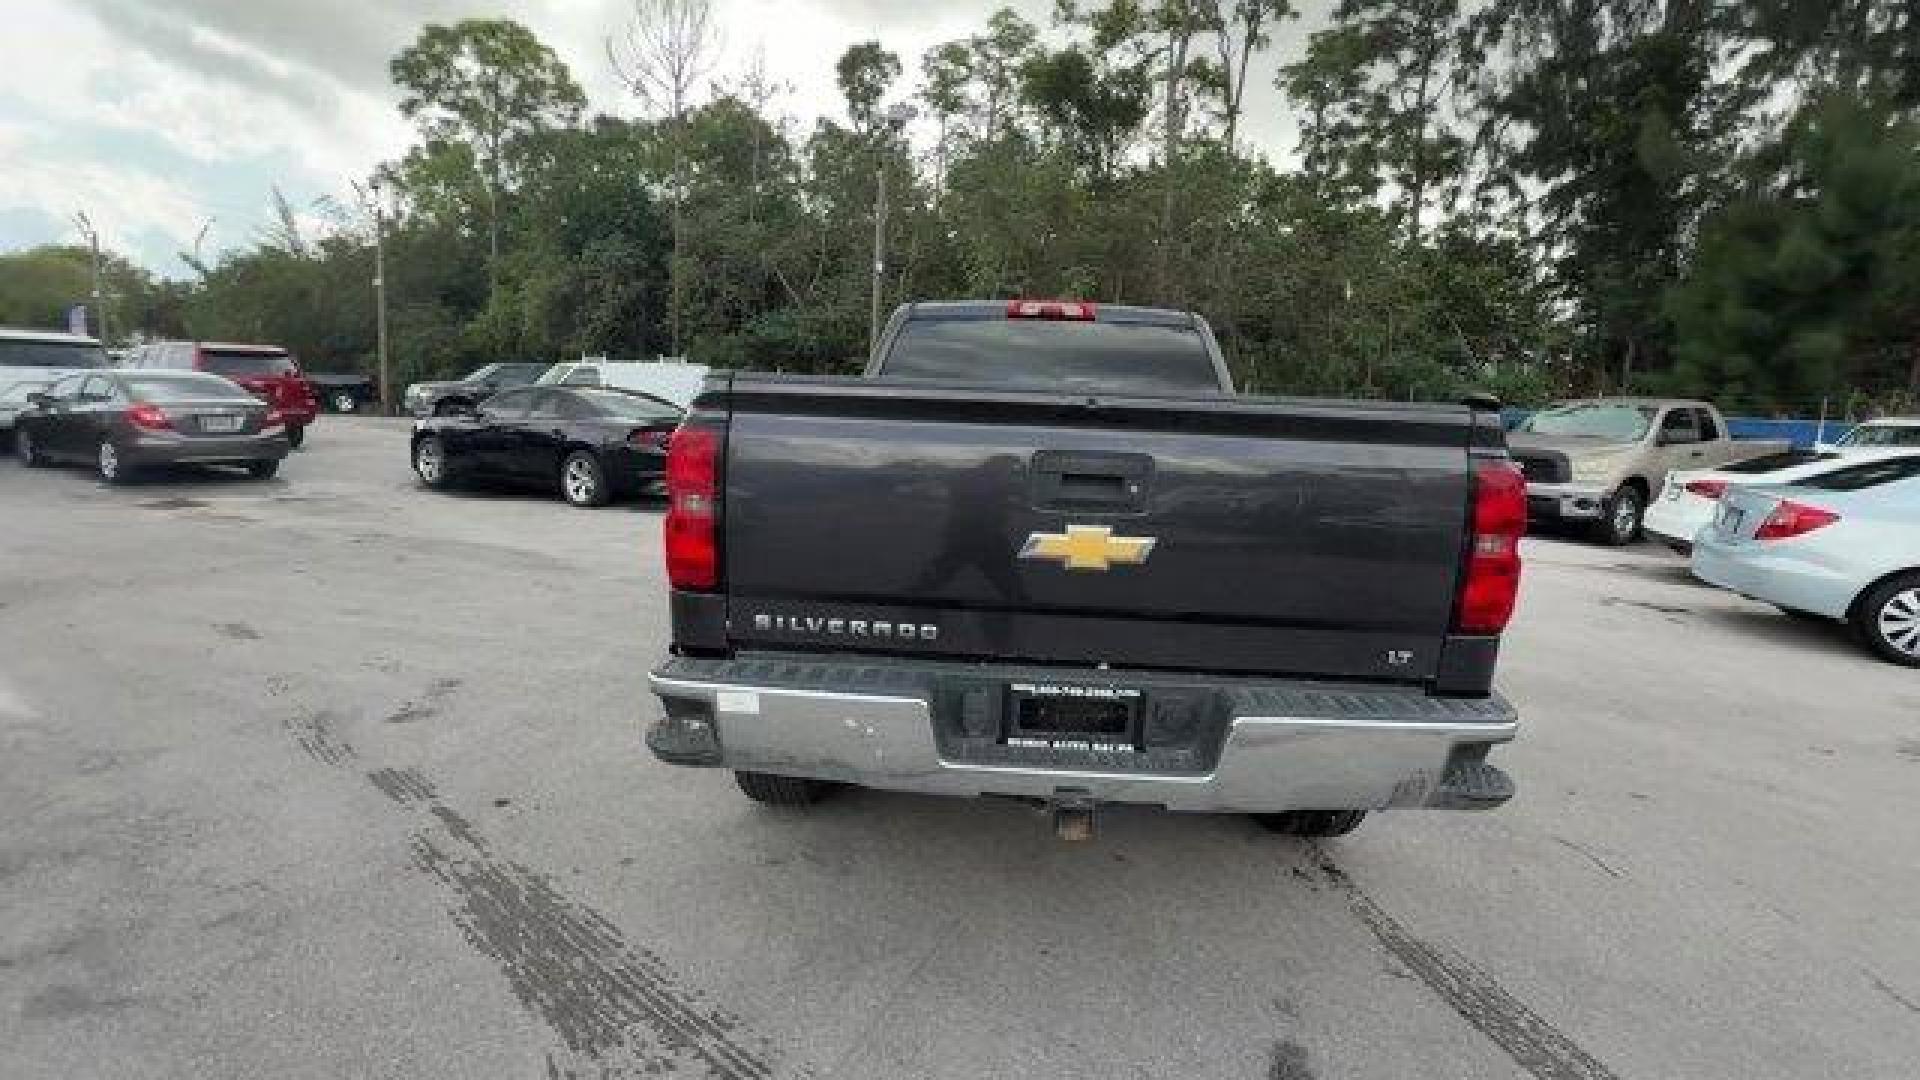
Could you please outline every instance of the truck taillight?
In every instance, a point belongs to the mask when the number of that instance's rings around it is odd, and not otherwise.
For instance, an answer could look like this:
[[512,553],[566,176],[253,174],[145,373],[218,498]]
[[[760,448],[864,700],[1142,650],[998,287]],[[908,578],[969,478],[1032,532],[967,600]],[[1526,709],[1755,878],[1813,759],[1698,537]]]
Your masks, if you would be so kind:
[[673,589],[705,591],[718,587],[717,501],[719,497],[721,433],[713,427],[691,423],[681,426],[670,438],[665,473],[668,504],[664,527],[664,544],[669,582]]
[[1456,610],[1454,629],[1462,634],[1498,634],[1508,625],[1515,606],[1521,574],[1520,541],[1524,535],[1527,517],[1526,485],[1521,471],[1509,461],[1478,462],[1474,475],[1469,545]]
[[1096,306],[1089,302],[1046,300],[1013,300],[1008,303],[1005,316],[1010,319],[1034,319],[1064,321],[1094,321],[1096,316]]
[[1839,515],[1824,509],[1788,500],[1781,500],[1754,533],[1755,541],[1790,539],[1840,521]]

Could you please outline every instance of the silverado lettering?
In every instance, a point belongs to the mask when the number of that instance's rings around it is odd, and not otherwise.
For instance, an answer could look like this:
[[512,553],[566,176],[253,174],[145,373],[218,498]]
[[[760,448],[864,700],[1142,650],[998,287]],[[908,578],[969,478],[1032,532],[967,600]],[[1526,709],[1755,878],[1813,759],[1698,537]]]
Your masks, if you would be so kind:
[[937,624],[928,624],[806,616],[793,616],[758,613],[752,618],[755,630],[900,640],[930,642],[938,639],[939,631]]

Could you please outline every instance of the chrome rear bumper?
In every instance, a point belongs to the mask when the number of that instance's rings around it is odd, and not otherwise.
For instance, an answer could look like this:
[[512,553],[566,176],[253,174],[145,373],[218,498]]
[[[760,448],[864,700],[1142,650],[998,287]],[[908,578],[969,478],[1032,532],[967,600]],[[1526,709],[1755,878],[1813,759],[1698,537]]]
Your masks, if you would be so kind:
[[[1487,746],[1514,738],[1518,719],[1504,699],[1457,700],[1429,698],[1417,690],[1265,681],[1228,681],[1220,687],[1232,710],[1216,763],[1209,771],[1188,773],[972,762],[943,755],[935,735],[930,669],[887,668],[819,661],[786,664],[794,679],[749,679],[766,663],[674,660],[649,677],[665,708],[646,738],[657,757],[675,764],[729,768],[852,783],[882,789],[965,796],[1002,795],[1046,800],[1066,797],[1157,805],[1180,811],[1268,813],[1290,810],[1425,806],[1477,808],[1499,805],[1512,791],[1492,795],[1484,784],[1467,791],[1460,777],[1499,772],[1483,765]],[[1120,674],[1081,671],[1060,677],[1124,679]]]

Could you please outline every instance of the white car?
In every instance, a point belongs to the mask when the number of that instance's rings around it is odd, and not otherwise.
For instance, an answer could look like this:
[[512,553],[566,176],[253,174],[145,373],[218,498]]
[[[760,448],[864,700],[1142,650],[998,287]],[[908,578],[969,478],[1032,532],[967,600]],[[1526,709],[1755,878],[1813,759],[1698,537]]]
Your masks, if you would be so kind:
[[1914,455],[1920,447],[1877,447],[1845,451],[1835,448],[1787,451],[1763,456],[1709,470],[1678,471],[1670,474],[1645,514],[1644,532],[1683,555],[1689,552],[1697,533],[1712,521],[1727,487],[1738,484],[1754,485],[1791,484],[1856,465],[1885,458]]
[[[1855,451],[1868,448],[1903,447],[1920,449],[1920,416],[1884,417],[1861,423],[1831,445],[1832,450]],[[1820,449],[1830,448],[1823,445]]]
[[1695,537],[1691,570],[1701,580],[1777,606],[1790,613],[1849,621],[1872,651],[1892,662],[1920,668],[1920,453],[1854,464],[1792,485],[1727,488],[1713,523]]
[[708,366],[681,362],[629,363],[594,361],[555,364],[537,382],[541,384],[586,387],[601,387],[635,391],[669,401],[686,410],[707,380]]

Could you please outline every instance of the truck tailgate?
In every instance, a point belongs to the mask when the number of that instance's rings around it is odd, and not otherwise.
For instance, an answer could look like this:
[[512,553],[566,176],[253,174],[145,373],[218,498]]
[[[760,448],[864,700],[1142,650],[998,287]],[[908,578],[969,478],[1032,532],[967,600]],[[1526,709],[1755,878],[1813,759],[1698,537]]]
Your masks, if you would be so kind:
[[1475,422],[1465,408],[1227,399],[1107,398],[819,379],[740,376],[729,387],[722,540],[729,640],[736,645],[1408,681],[1433,678],[1452,615],[1470,496],[1469,443]]

